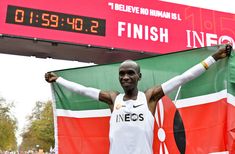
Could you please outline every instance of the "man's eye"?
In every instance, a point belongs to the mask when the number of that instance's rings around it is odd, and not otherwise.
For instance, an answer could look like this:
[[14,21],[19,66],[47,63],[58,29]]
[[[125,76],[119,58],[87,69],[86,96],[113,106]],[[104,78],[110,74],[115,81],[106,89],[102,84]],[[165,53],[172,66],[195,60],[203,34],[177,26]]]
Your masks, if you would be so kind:
[[124,73],[122,72],[119,73],[120,76],[124,76]]
[[130,71],[129,70],[128,75],[134,75],[136,73],[132,71]]

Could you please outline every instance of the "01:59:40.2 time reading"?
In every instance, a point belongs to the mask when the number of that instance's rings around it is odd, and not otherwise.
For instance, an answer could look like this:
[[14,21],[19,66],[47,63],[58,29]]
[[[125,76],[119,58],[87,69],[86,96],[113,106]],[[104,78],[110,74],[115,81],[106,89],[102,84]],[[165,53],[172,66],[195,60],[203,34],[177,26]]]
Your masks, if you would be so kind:
[[37,27],[53,29],[67,31],[82,33],[104,36],[105,36],[105,20],[101,19],[86,17],[82,16],[78,16],[66,14],[54,12],[39,10],[12,6],[8,6],[7,21],[7,23],[19,24],[24,25]]

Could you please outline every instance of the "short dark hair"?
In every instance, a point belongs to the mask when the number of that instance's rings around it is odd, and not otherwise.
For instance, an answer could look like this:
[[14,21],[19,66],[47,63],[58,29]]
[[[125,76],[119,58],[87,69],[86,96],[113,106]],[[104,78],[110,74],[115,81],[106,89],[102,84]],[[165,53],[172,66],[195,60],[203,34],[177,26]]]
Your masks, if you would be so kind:
[[136,62],[132,60],[129,59],[124,61],[120,64],[120,66],[124,64],[125,63],[131,63],[135,65],[136,67],[137,73],[140,73],[140,65]]

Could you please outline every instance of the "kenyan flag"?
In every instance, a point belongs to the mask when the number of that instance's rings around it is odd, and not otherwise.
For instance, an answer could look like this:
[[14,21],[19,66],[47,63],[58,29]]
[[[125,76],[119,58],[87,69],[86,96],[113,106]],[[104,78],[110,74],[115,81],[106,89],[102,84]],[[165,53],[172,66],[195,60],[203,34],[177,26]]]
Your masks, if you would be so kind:
[[[156,117],[154,144],[154,154],[206,154],[210,153],[231,154],[235,153],[235,57],[233,52],[231,56],[218,62],[211,67],[202,75],[198,78],[184,85],[170,95],[163,98],[159,102],[156,111],[155,119]],[[54,106],[56,149],[59,154],[109,154],[109,141],[108,137],[110,112],[107,105],[101,102],[97,102],[89,98],[81,96],[66,89],[55,83],[52,86],[55,101]],[[139,84],[139,89],[143,91],[155,85],[158,85],[173,77],[182,73],[191,67],[203,60],[217,50],[217,47],[208,47],[198,49],[158,56],[142,59],[137,61],[141,67],[141,71],[143,76]],[[119,63],[105,65],[98,65],[89,67],[77,68],[55,71],[58,75],[70,80],[84,85],[98,88],[104,90],[115,90],[123,92],[118,80],[118,71]]]

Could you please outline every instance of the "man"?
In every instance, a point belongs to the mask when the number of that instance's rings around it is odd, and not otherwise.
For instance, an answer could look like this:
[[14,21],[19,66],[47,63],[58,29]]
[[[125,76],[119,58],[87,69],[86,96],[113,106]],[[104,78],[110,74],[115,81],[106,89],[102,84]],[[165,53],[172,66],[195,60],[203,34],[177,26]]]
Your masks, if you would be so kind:
[[50,82],[56,82],[76,93],[90,97],[94,99],[102,101],[108,104],[112,112],[110,120],[110,130],[109,134],[110,144],[110,154],[152,154],[153,135],[154,119],[155,111],[157,103],[163,96],[174,90],[183,84],[197,77],[207,70],[210,66],[218,60],[226,57],[230,54],[231,48],[230,44],[226,46],[217,50],[217,52],[200,63],[191,68],[182,74],[173,78],[159,86],[154,86],[144,92],[138,91],[138,82],[141,78],[140,66],[135,62],[131,60],[127,60],[122,63],[119,68],[119,80],[122,87],[124,91],[124,94],[114,91],[102,91],[98,89],[88,87],[75,83],[66,80],[60,77],[53,73],[46,73],[45,76],[46,81]]

